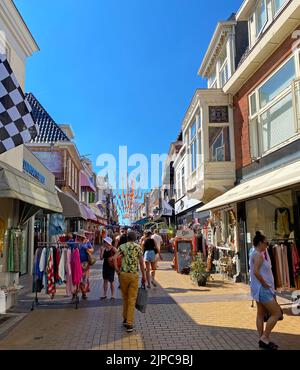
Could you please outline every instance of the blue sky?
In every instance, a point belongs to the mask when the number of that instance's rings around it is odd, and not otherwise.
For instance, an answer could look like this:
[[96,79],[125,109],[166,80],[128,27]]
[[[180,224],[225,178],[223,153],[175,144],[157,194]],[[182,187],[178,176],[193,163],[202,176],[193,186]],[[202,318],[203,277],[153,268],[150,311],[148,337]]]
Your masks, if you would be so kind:
[[182,120],[196,88],[207,86],[196,74],[218,21],[225,20],[240,7],[242,0],[210,1],[194,0],[24,0],[14,0],[37,42],[41,50],[28,60],[26,80],[26,90],[32,92],[58,123],[70,123],[73,128],[77,145],[82,155],[90,154],[95,166],[97,156],[102,153],[110,153],[118,157],[118,145],[128,145],[128,154],[139,153],[145,154],[149,159],[152,153],[166,153],[171,142],[177,138]]

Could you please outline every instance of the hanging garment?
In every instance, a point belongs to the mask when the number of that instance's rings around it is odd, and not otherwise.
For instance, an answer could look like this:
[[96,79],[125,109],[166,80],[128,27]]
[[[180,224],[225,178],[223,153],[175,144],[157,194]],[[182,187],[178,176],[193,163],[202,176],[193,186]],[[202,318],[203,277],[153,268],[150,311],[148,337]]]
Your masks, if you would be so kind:
[[9,231],[8,240],[9,246],[8,255],[7,268],[8,272],[13,272],[17,273],[20,272],[20,262],[19,241],[20,238],[17,237],[16,232],[15,230],[11,230]]
[[59,267],[61,255],[61,251],[60,248],[56,248],[56,252],[55,261],[56,261],[54,270],[55,276],[55,282],[61,285],[62,283],[62,281],[59,276]]
[[72,252],[70,248],[65,251],[66,254],[65,255],[65,267],[66,285],[66,292],[69,297],[71,295],[76,292],[74,291],[76,290],[73,284],[72,273],[71,263],[72,259]]
[[[296,284],[300,274],[300,257],[298,252],[297,247],[294,243],[292,246],[292,251],[293,269],[293,274],[296,281],[295,282]],[[298,286],[297,289],[299,288]]]
[[82,270],[80,258],[79,249],[77,248],[75,248],[72,253],[71,262],[72,275],[72,279],[73,285],[77,286],[78,285],[80,284],[82,276]]
[[282,245],[283,264],[284,276],[284,287],[289,289],[291,287],[290,282],[289,273],[289,269],[287,253],[287,247],[286,245]]
[[276,274],[276,280],[275,284],[276,288],[278,288],[282,287],[282,280],[281,267],[279,253],[278,247],[276,244],[273,248],[273,252],[275,264]]
[[58,276],[60,281],[64,282],[66,281],[65,266],[66,261],[65,260],[65,249],[61,250],[60,260],[58,266],[59,266],[58,271]]
[[287,208],[279,208],[275,210],[275,225],[276,231],[278,235],[280,238],[284,238],[289,237],[290,233],[290,221],[291,217],[290,214],[290,210]]
[[47,294],[52,295],[54,295],[56,291],[55,280],[53,262],[53,250],[54,249],[50,248],[48,259],[47,268],[47,283],[48,281],[47,288]]
[[38,247],[35,253],[33,268],[32,275],[33,273],[33,279],[32,292],[41,292],[44,286],[43,283],[43,272],[41,272],[39,267],[40,265],[40,260],[42,253],[42,249]]
[[288,245],[287,248],[288,267],[288,270],[290,282],[290,286],[293,288],[295,288],[295,280],[293,272],[293,266],[292,249],[292,245]]

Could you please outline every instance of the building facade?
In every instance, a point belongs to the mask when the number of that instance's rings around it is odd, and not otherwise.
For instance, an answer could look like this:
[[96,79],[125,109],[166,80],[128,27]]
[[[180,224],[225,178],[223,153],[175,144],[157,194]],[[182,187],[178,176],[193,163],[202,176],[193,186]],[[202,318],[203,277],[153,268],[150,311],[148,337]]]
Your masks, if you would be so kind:
[[[243,281],[248,281],[249,253],[255,233],[258,229],[265,234],[271,245],[269,252],[272,259],[277,290],[299,288],[298,267],[294,264],[292,253],[299,253],[299,214],[300,165],[299,146],[299,52],[297,40],[300,23],[300,1],[266,1],[262,0],[255,3],[245,0],[236,16],[237,21],[248,22],[249,46],[234,73],[223,87],[223,91],[233,97],[237,186],[222,196],[205,205],[204,209],[210,210],[214,221],[218,218],[221,234],[223,233],[222,226],[226,227],[225,216],[231,214],[231,226],[234,226],[231,238],[234,238],[240,260],[240,273]],[[277,258],[284,260],[286,268],[281,270]]]

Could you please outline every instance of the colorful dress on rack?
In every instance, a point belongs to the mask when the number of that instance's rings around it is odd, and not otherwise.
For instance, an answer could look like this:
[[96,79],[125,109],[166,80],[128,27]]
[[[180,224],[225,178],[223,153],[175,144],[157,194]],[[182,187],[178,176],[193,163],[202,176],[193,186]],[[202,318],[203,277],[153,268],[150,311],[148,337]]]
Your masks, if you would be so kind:
[[73,284],[72,273],[72,253],[71,248],[68,248],[66,252],[64,253],[68,253],[65,256],[65,269],[66,287],[66,292],[68,296],[70,296],[75,293],[76,289]]
[[55,278],[53,260],[53,251],[51,247],[50,252],[48,257],[47,272],[47,283],[48,281],[47,288],[47,294],[52,295],[54,295],[56,292]]

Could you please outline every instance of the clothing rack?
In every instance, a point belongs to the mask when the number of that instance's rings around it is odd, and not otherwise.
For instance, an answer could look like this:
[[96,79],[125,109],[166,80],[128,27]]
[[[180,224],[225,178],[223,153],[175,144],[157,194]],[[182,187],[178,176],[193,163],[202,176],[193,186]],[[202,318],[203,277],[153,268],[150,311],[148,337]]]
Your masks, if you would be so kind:
[[[37,280],[38,280],[36,277],[35,286],[35,297],[33,301],[32,302],[31,311],[33,311],[35,307],[42,306],[62,305],[69,304],[75,304],[75,309],[78,309],[79,304],[78,287],[76,287],[75,298],[75,299],[68,303],[64,302],[55,302],[50,304],[48,303],[40,303],[38,299],[38,287]],[[78,244],[74,242],[67,242],[63,243],[59,242],[39,242],[38,244],[38,248],[49,248],[53,247],[60,248],[69,248],[73,249],[78,247]],[[51,297],[52,301],[54,298],[54,294],[52,294]]]

